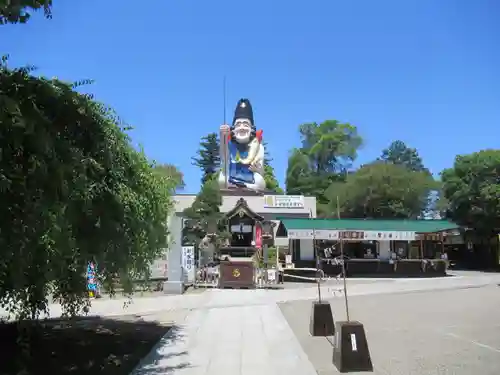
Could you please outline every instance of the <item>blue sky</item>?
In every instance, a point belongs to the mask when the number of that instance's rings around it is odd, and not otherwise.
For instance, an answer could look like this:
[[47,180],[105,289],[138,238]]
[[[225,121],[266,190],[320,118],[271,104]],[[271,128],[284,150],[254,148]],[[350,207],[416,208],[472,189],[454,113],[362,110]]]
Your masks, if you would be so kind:
[[111,0],[54,0],[54,19],[46,20],[39,14],[27,25],[0,26],[0,54],[9,53],[11,65],[34,64],[41,74],[68,80],[93,79],[97,82],[88,88],[100,100],[112,106],[135,128],[131,133],[134,143],[141,143],[150,157],[162,162],[176,164],[184,173],[188,192],[198,191],[200,172],[190,164],[200,137],[218,129],[223,120],[222,80],[227,75],[228,119],[239,97],[249,97],[253,105],[256,125],[263,130],[273,158],[278,179],[283,183],[289,150],[299,143],[297,126],[305,122],[335,119],[355,124],[366,141],[357,163],[373,160],[391,141],[399,139],[418,149],[426,164],[435,174],[452,165],[455,155],[499,146],[500,102],[500,3],[494,0],[325,0],[309,1],[256,0],[252,1],[153,0],[140,2]]

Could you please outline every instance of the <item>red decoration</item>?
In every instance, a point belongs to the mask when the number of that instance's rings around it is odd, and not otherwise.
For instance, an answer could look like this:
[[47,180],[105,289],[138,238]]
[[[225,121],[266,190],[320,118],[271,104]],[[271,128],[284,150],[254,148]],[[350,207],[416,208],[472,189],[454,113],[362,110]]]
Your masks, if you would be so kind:
[[263,130],[257,130],[256,133],[256,137],[260,143],[261,141],[262,143],[263,135]]
[[262,229],[261,225],[256,225],[255,232],[255,247],[259,249],[263,248],[262,247]]

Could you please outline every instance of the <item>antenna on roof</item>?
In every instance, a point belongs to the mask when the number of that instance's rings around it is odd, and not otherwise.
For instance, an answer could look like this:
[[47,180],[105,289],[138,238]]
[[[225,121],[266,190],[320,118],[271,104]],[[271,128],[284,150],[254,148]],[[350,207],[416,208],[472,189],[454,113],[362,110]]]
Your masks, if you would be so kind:
[[[220,148],[219,152],[220,154],[221,168],[225,178],[224,186],[226,190],[228,187],[228,169],[229,171],[228,162],[229,157],[228,140],[229,134],[226,129],[220,132],[220,139],[219,137],[220,144]],[[226,77],[224,74],[223,79],[223,126],[225,127],[227,126],[226,119]]]
[[223,114],[223,124],[226,124],[226,77],[224,74],[223,81],[223,109],[224,113]]

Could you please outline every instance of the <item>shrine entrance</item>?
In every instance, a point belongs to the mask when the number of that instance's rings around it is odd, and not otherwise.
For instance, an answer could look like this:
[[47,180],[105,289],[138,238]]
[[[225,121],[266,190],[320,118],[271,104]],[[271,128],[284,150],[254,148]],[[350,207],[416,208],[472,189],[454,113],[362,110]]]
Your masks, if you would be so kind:
[[255,262],[259,255],[258,245],[262,243],[259,239],[261,235],[261,224],[264,218],[249,209],[246,199],[240,198],[233,209],[227,213],[226,218],[228,225],[228,229],[231,233],[230,246],[220,249],[222,260],[220,264],[220,271],[219,288],[255,288],[255,279],[256,273]]
[[229,224],[230,231],[232,235],[231,238],[230,245],[233,247],[248,247],[252,246],[252,241],[254,241],[255,225],[255,220],[241,212],[240,210],[240,214],[235,216],[230,219]]
[[230,243],[230,247],[254,247],[257,240],[257,223],[262,222],[263,218],[259,215],[253,212],[248,206],[246,201],[242,198],[240,198],[234,208],[228,213],[226,217],[228,221],[228,228],[231,234]]

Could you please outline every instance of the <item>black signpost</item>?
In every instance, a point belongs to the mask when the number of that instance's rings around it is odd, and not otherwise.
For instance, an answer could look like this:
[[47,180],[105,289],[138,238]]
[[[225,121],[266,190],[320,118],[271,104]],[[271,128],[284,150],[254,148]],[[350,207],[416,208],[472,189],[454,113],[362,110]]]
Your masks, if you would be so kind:
[[[341,254],[343,286],[344,291],[346,315],[346,321],[337,321],[335,328],[335,336],[333,352],[333,363],[341,373],[350,372],[373,371],[373,367],[363,324],[358,321],[350,321],[346,277],[346,271],[344,255],[344,240],[363,240],[365,232],[359,231],[340,231],[339,238]],[[337,196],[337,215],[340,220],[339,204]]]
[[318,291],[318,301],[313,301],[312,306],[310,320],[310,334],[313,336],[333,336],[335,333],[335,327],[333,315],[330,303],[327,301],[323,301],[321,297],[321,281],[324,275],[320,259],[320,255],[315,240],[315,232],[313,229],[313,245],[316,258],[316,280]]

